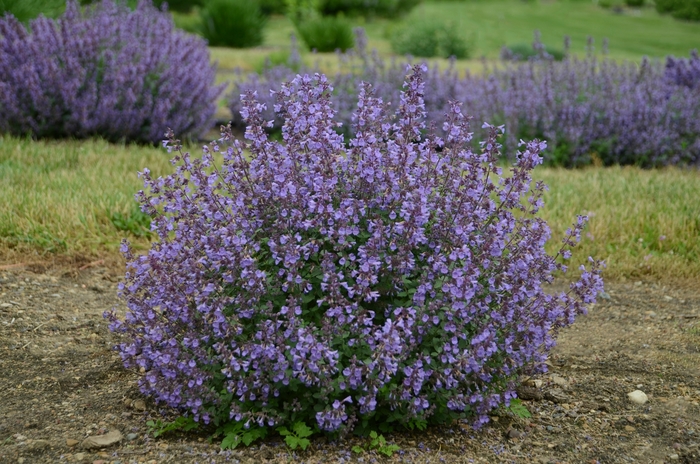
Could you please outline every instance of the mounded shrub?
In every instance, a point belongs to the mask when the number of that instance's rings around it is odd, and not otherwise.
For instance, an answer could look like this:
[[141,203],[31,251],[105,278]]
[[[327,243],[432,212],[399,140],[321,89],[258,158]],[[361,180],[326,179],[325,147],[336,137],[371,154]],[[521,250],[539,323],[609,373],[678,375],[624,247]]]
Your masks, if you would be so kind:
[[670,13],[674,18],[695,21],[700,21],[700,0],[656,0],[655,3],[657,11],[661,13]]
[[501,59],[507,61],[526,61],[536,59],[548,59],[558,61],[562,61],[565,57],[565,53],[560,50],[546,47],[542,44],[540,44],[540,48],[536,48],[531,45],[522,43],[502,47],[500,55]]
[[145,0],[133,11],[123,5],[106,0],[81,10],[76,1],[68,2],[65,13],[56,20],[41,18],[32,20],[28,29],[11,16],[0,19],[0,132],[49,138],[98,136],[114,141],[158,142],[169,127],[187,137],[197,137],[207,128],[216,108],[216,99],[223,89],[214,85],[215,67],[210,64],[208,51],[203,40],[176,30],[169,15],[158,10]]
[[[219,142],[206,146],[200,160],[182,152],[171,134],[168,145],[176,151],[177,170],[170,176],[154,179],[144,170],[146,191],[138,195],[143,211],[153,217],[152,229],[158,238],[147,255],[135,256],[127,243],[123,244],[129,270],[119,292],[129,306],[124,320],[109,312],[110,328],[124,337],[117,348],[126,366],[142,370],[140,391],[205,423],[235,422],[253,428],[305,423],[327,432],[422,426],[468,417],[477,427],[488,421],[488,411],[513,399],[519,374],[541,372],[557,331],[573,322],[603,287],[597,263],[565,292],[549,295],[544,289],[576,243],[586,219],[581,216],[563,240],[561,253],[550,257],[543,247],[551,235],[545,221],[537,217],[545,185],[530,178],[546,143],[539,141],[523,143],[510,174],[502,176],[498,163],[500,128],[486,125],[488,135],[478,150],[471,150],[469,120],[455,103],[450,104],[442,131],[425,136],[422,69],[415,68],[406,81],[394,119],[369,85],[362,85],[354,121],[355,136],[347,146],[336,132],[329,81],[321,74],[299,76],[280,88],[275,109],[285,119],[280,143],[268,139],[261,106],[250,92],[243,97],[247,142],[234,140],[228,127]],[[223,166],[214,167],[214,153],[223,155]]]
[[332,52],[338,50],[345,51],[354,46],[354,38],[352,26],[348,20],[341,16],[336,17],[330,16],[317,16],[296,22],[296,28],[300,37],[309,49],[321,52]]
[[470,57],[470,50],[466,40],[460,33],[455,24],[426,20],[410,22],[393,34],[391,38],[391,43],[393,51],[398,54],[420,57],[438,57],[448,58],[453,56],[458,59],[465,59]]
[[207,0],[204,7],[201,11],[202,27],[203,36],[208,40],[209,45],[239,48],[245,48],[254,47],[262,44],[264,40],[264,30],[266,19],[261,10],[259,0]]

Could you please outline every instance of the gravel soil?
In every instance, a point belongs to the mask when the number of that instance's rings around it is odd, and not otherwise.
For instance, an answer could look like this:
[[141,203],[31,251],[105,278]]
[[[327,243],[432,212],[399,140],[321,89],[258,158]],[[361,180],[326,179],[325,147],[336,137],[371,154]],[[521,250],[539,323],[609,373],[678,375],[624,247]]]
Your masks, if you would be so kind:
[[[51,267],[33,266],[0,266],[0,463],[28,463],[80,462],[98,464],[157,463],[282,462],[551,463],[700,463],[700,285],[665,285],[650,282],[608,283],[604,298],[559,337],[559,343],[550,357],[550,372],[524,381],[519,393],[532,417],[524,419],[504,410],[494,412],[490,424],[477,432],[461,422],[447,428],[386,435],[387,442],[401,447],[391,458],[372,449],[359,454],[350,451],[353,445],[367,445],[367,441],[351,438],[337,443],[316,437],[306,451],[290,451],[277,436],[249,448],[222,452],[216,441],[210,443],[206,435],[188,434],[148,435],[147,420],[172,418],[171,411],[163,410],[139,394],[136,384],[138,373],[125,370],[111,347],[117,340],[108,330],[102,312],[115,306],[124,307],[115,295],[120,272],[99,266]],[[635,390],[642,390],[649,398],[645,404],[634,404],[626,395]],[[118,442],[110,445],[100,444],[115,436]]]

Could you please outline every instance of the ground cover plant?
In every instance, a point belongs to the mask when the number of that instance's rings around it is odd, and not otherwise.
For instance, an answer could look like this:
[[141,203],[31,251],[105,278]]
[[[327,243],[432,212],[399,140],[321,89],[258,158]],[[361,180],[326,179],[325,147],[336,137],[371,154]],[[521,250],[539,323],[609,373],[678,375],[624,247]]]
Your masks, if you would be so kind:
[[[453,102],[441,132],[426,136],[423,69],[415,67],[408,78],[394,119],[369,85],[362,86],[354,121],[356,135],[347,146],[334,129],[330,86],[324,75],[300,76],[280,89],[275,110],[285,117],[281,143],[268,139],[261,106],[249,92],[242,112],[247,121],[246,143],[233,140],[229,129],[222,132],[222,140],[205,147],[201,160],[178,152],[176,173],[155,179],[143,171],[147,191],[138,194],[144,212],[151,216],[158,239],[147,255],[135,256],[126,243],[127,275],[120,291],[129,308],[124,320],[108,312],[112,330],[124,336],[117,348],[126,366],[142,368],[141,392],[202,422],[221,426],[227,445],[263,437],[267,427],[334,432],[410,429],[468,419],[476,428],[488,422],[488,413],[513,399],[519,374],[540,372],[558,330],[572,323],[603,288],[598,261],[564,292],[551,295],[544,290],[578,241],[587,218],[580,216],[564,236],[562,249],[552,257],[543,248],[551,233],[545,222],[537,216],[546,186],[532,181],[531,172],[541,161],[542,141],[523,143],[509,177],[498,168],[500,128],[493,127],[477,152],[470,148],[469,120]],[[212,153],[223,151],[223,166],[214,168]],[[167,145],[181,151],[171,132]]]
[[[544,155],[548,162],[571,167],[601,162],[605,165],[632,164],[648,167],[675,164],[700,166],[700,93],[696,91],[698,61],[697,54],[685,59],[668,58],[666,65],[644,59],[640,64],[620,63],[591,54],[582,59],[571,57],[561,62],[555,62],[536,36],[533,47],[538,54],[526,64],[495,67],[482,74],[467,74],[463,77],[452,67],[442,70],[434,66],[427,77],[426,107],[429,121],[439,126],[444,122],[443,106],[450,100],[462,101],[466,112],[479,121],[495,121],[508,127],[506,146],[513,151],[520,139],[539,138],[549,141]],[[357,100],[360,81],[371,82],[385,102],[398,103],[403,76],[401,60],[388,62],[366,50],[366,40],[358,30],[357,49],[339,58],[344,67],[332,78],[336,91],[332,100],[344,128],[350,128],[351,110]],[[283,120],[272,112],[274,95],[269,92],[278,90],[283,82],[295,74],[296,70],[282,66],[265,70],[262,75],[252,74],[236,83],[229,99],[235,125],[244,122],[234,116],[241,110],[243,93],[254,90],[267,105],[265,119],[274,120],[274,127],[280,128]]]
[[197,137],[207,129],[216,108],[216,101],[223,88],[214,85],[216,67],[209,62],[209,54],[204,41],[174,28],[171,18],[144,0],[134,10],[109,0],[81,9],[76,1],[69,1],[65,13],[56,20],[42,18],[34,19],[27,28],[10,15],[0,19],[0,132],[39,138],[84,137],[97,136],[114,141],[158,142],[167,128],[171,127],[184,137]]

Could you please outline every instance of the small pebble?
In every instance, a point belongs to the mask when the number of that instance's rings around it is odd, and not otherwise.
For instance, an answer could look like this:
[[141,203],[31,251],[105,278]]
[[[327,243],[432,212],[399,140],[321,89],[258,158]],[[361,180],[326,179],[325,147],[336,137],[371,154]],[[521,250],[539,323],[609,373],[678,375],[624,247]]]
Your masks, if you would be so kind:
[[669,459],[674,461],[679,459],[679,455],[675,453],[669,455]]
[[648,397],[647,396],[643,391],[639,390],[635,390],[635,391],[628,393],[628,397],[631,402],[641,405],[646,403],[648,401]]
[[519,431],[515,429],[511,428],[508,432],[508,438],[514,439],[519,438],[522,436],[522,432]]

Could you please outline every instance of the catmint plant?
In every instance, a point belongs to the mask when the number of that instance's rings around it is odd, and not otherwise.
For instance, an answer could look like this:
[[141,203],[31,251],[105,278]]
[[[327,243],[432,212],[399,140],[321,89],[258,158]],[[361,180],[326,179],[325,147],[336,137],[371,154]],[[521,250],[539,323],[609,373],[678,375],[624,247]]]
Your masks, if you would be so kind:
[[82,9],[76,0],[67,2],[65,13],[55,20],[41,17],[34,20],[26,27],[9,14],[0,19],[0,132],[49,138],[98,136],[115,141],[159,142],[165,130],[170,127],[184,137],[198,137],[207,129],[216,108],[216,100],[224,87],[214,85],[216,67],[209,63],[209,52],[203,40],[176,29],[169,14],[154,7],[149,1],[141,0],[133,11],[123,3],[105,0]]
[[[700,66],[695,54],[688,60],[670,59],[666,65],[645,59],[640,63],[622,63],[592,55],[593,41],[587,46],[591,52],[583,58],[573,56],[567,41],[564,61],[553,61],[536,35],[532,48],[536,53],[526,64],[507,63],[492,69],[487,67],[483,73],[460,75],[452,64],[442,70],[433,66],[425,76],[427,121],[439,127],[445,122],[444,107],[450,100],[461,101],[464,112],[480,120],[504,125],[509,128],[504,141],[508,153],[514,153],[521,139],[541,138],[549,142],[543,154],[547,162],[570,167],[585,165],[598,160],[606,165],[631,164],[647,167],[670,165],[700,165],[700,93],[697,85]],[[360,82],[369,82],[386,104],[398,105],[406,64],[396,60],[389,61],[367,51],[363,33],[356,40],[357,48],[339,56],[340,71],[330,78],[335,89],[331,100],[345,134],[352,135],[352,108],[357,104]],[[255,90],[266,107],[264,118],[274,121],[274,130],[283,125],[282,117],[274,115],[270,90],[276,91],[297,73],[291,67],[280,66],[266,71],[261,75],[240,76],[228,101],[235,116],[242,110],[242,95]],[[476,127],[475,132],[479,139],[488,136],[488,130]],[[244,121],[234,116],[233,124],[244,126]]]
[[551,231],[538,215],[546,185],[532,180],[532,171],[542,160],[545,141],[522,142],[508,175],[499,168],[501,127],[483,124],[487,136],[474,150],[469,120],[457,102],[449,102],[442,127],[426,127],[424,67],[414,67],[408,74],[394,115],[368,82],[360,85],[349,144],[337,133],[330,81],[323,74],[299,75],[276,91],[274,110],[284,121],[281,142],[268,138],[266,109],[251,92],[242,97],[246,141],[234,140],[230,127],[223,127],[220,140],[204,146],[201,158],[184,153],[171,131],[163,143],[174,152],[175,173],[154,179],[146,168],[142,173],[146,188],[137,195],[143,211],[153,217],[152,230],[159,237],[146,255],[136,255],[127,242],[122,245],[128,268],[119,292],[129,308],[123,317],[115,310],[105,314],[122,341],[116,348],[126,367],[141,369],[140,391],[205,423],[235,421],[249,427],[282,427],[302,422],[328,432],[372,430],[372,426],[408,427],[466,419],[478,427],[487,422],[489,411],[514,399],[518,376],[546,370],[545,361],[559,329],[573,323],[602,289],[601,263],[592,260],[566,292],[549,294],[546,290],[578,241],[587,218],[580,216],[563,239],[562,251],[553,257],[544,251]]

